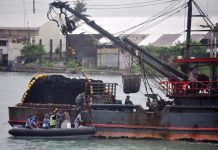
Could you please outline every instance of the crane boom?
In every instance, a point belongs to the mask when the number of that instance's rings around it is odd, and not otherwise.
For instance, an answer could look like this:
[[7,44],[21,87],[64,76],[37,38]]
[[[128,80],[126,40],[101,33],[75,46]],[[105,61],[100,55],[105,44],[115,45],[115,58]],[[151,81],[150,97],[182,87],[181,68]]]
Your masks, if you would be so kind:
[[167,69],[165,71],[169,72],[167,73],[169,74],[173,74],[170,76],[176,76],[182,79],[186,79],[188,77],[185,74],[177,70],[171,66],[163,62],[150,54],[144,49],[140,47],[136,44],[129,40],[129,39],[125,37],[124,36],[123,41],[126,43],[130,45],[132,45],[130,46],[136,49],[140,51],[138,52],[140,52],[142,56],[147,56],[143,59],[147,59],[147,57],[148,57],[154,61],[152,62],[155,62],[161,64],[162,64],[163,68],[163,69]]
[[[141,60],[147,64],[152,68],[158,72],[166,77],[176,80],[183,80],[187,77],[184,74],[177,70],[173,68],[167,64],[154,57],[138,46],[134,43],[130,41],[126,38],[123,39],[123,41],[119,38],[114,36],[104,29],[98,25],[93,21],[88,19],[85,15],[79,13],[73,9],[69,7],[69,5],[65,2],[58,1],[50,4],[52,6],[56,8],[62,9],[64,9],[75,15],[77,17],[84,21],[84,22],[97,31],[109,39],[116,45],[122,49],[129,52],[131,55],[137,58],[142,58]],[[135,51],[139,51],[140,52],[139,54]]]

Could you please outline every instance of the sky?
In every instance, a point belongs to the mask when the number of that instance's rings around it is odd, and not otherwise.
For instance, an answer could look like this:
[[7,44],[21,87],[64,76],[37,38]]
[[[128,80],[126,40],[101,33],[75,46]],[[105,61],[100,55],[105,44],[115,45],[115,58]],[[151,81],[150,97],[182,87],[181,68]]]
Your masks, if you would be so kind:
[[[86,14],[95,17],[145,17],[152,16],[158,12],[162,9],[177,1],[185,2],[187,0],[106,0],[84,0],[87,4],[87,10]],[[33,12],[33,0],[0,0],[1,5],[0,6],[0,17],[1,21],[0,23],[0,27],[28,27],[26,26],[34,27],[38,27],[47,21],[48,21],[46,14],[48,10],[49,4],[55,0],[35,0],[35,15]],[[204,11],[213,16],[214,15],[218,16],[218,10],[217,8],[218,4],[218,0],[194,0],[202,7]],[[74,0],[68,0],[69,3],[72,7],[74,4]],[[183,16],[182,14],[178,14],[179,15]]]

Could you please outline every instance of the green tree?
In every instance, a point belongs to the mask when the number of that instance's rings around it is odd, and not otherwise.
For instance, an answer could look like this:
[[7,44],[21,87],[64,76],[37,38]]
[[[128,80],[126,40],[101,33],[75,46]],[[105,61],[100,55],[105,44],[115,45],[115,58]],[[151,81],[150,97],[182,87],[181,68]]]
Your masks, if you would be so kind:
[[[75,4],[74,10],[77,11],[77,12],[83,14],[81,13],[86,12],[87,8],[86,7],[86,2],[83,1],[85,0],[77,0],[73,3]],[[70,55],[69,57],[70,52],[69,52],[71,48],[70,49],[71,45],[70,47],[70,43],[68,40],[67,44],[66,53],[67,51],[66,56],[66,60],[68,63],[69,59]],[[76,23],[81,19],[79,18],[75,16],[74,16],[72,20]]]
[[[150,45],[142,47],[148,52],[155,57],[159,58],[160,59],[165,62],[170,62],[173,57],[175,58],[176,57],[180,55],[183,55],[184,50],[184,46],[185,47],[183,43],[177,43],[173,46],[169,47],[157,47]],[[199,47],[200,43],[194,42],[192,42],[190,52],[190,56],[198,58],[206,57],[209,55],[206,52],[206,47],[204,46],[200,46]]]
[[[74,2],[75,5],[74,10],[78,12],[79,13],[81,13],[86,12],[87,8],[86,7],[86,2],[83,1],[85,0],[78,0]],[[77,22],[81,19],[77,17],[76,17],[75,16],[73,20],[76,22]]]
[[198,46],[201,44],[197,42],[192,42],[192,45],[190,51],[191,56],[198,58],[208,57],[209,55],[210,54],[206,53],[206,48],[207,50],[206,46]]
[[32,56],[42,56],[45,52],[44,46],[39,44],[32,44],[34,45],[30,44],[26,44],[21,50],[21,53],[22,55],[27,57]]

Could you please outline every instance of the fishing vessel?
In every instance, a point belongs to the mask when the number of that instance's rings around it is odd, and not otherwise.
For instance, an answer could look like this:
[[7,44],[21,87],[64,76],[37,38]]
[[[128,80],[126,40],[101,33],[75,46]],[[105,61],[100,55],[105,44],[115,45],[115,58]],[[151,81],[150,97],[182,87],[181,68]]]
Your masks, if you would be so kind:
[[[196,4],[194,0],[189,0],[187,3],[188,10],[187,33],[187,44],[185,48],[185,56],[181,59],[175,60],[176,63],[180,64],[180,70],[174,68],[168,64],[161,61],[150,54],[144,49],[138,46],[126,37],[120,39],[114,36],[95,23],[94,21],[90,20],[84,15],[77,12],[73,9],[65,2],[57,1],[50,4],[50,8],[48,12],[48,17],[53,9],[59,10],[60,14],[65,16],[65,24],[60,24],[58,21],[51,18],[50,19],[58,23],[64,34],[71,32],[75,29],[75,25],[65,12],[70,13],[84,21],[88,25],[96,30],[104,36],[111,40],[114,44],[123,50],[128,52],[132,55],[135,62],[140,67],[141,73],[141,77],[145,83],[146,89],[152,89],[147,80],[153,78],[161,89],[171,101],[166,101],[153,92],[144,91],[145,96],[149,109],[143,109],[140,105],[122,104],[117,104],[112,101],[112,97],[115,98],[116,94],[116,84],[112,83],[107,84],[101,83],[94,84],[87,80],[84,90],[86,94],[87,107],[90,118],[84,120],[84,125],[89,126],[95,125],[96,130],[95,137],[108,137],[151,138],[177,140],[213,141],[218,141],[218,97],[217,68],[218,60],[214,54],[212,58],[189,58],[191,43],[191,28],[192,4]],[[24,103],[14,107],[9,107],[9,121],[12,126],[19,122],[23,116],[19,118],[14,112],[18,114],[28,109],[27,113],[30,113],[36,104],[32,104],[25,108],[28,104]],[[139,84],[132,84],[139,79],[132,75],[123,80],[126,84],[128,93],[137,91]],[[193,70],[202,64],[210,68],[210,76],[200,74]],[[217,26],[211,25],[210,32],[217,32]],[[75,117],[76,110],[71,108],[72,114]],[[206,15],[200,14],[210,23]],[[133,80],[130,85],[131,76]],[[43,109],[41,106],[36,109]]]

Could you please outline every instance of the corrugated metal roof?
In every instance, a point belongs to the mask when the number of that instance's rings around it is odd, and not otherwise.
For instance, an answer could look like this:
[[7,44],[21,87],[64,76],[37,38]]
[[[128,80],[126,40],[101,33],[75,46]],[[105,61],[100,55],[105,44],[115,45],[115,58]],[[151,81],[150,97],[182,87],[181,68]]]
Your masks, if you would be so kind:
[[192,41],[199,42],[205,37],[205,34],[192,34],[191,37]]
[[[154,24],[146,24],[142,26],[139,26],[133,29],[133,27],[143,23],[150,19],[150,17],[89,17],[89,19],[94,21],[97,24],[113,35],[115,36],[119,35],[119,37],[121,37],[127,35],[129,39],[138,44],[139,45],[146,45],[151,44],[157,46],[169,46],[173,45],[179,41],[180,42],[184,42],[186,38],[186,31],[185,33],[186,27],[184,23],[185,21],[186,23],[186,19],[185,17],[177,16],[173,16],[166,20],[166,21]],[[86,24],[81,24],[77,26],[79,27],[71,34],[88,34],[90,35],[99,34],[98,32],[90,27]],[[202,18],[193,18],[192,23],[192,30],[198,30],[202,29],[200,25],[205,24]],[[208,33],[206,32],[194,32],[192,39],[195,41],[200,41],[204,34]],[[110,40],[104,37],[101,37],[103,38],[99,39],[99,43],[108,43],[112,44]],[[217,22],[218,18],[218,16],[213,16],[209,18],[211,18],[212,22]]]
[[[175,16],[170,18],[165,21],[155,25],[141,28],[138,30],[136,30],[140,28],[136,28],[133,30],[128,30],[128,29],[141,23],[149,19],[149,17],[134,17],[136,18],[130,17],[106,17],[90,18],[90,19],[95,21],[98,25],[104,28],[104,29],[112,34],[115,34],[121,31],[126,31],[120,34],[124,35],[128,35],[132,34],[129,38],[139,45],[145,45],[152,44],[166,46],[172,45],[179,41],[182,42],[186,41],[185,40],[186,32],[185,33],[186,27],[184,23],[186,20],[186,18],[178,16]],[[192,29],[194,30],[198,30],[203,29],[200,25],[204,24],[204,22],[202,18],[194,18],[192,21]],[[87,25],[82,25],[72,34],[77,33],[77,34],[82,32],[89,33],[98,34],[97,32],[92,29],[90,31],[90,27],[87,27]],[[194,40],[199,41],[201,37],[201,35],[208,33],[206,32],[194,32],[193,37]],[[211,19],[214,23],[218,20],[218,16],[212,16]],[[104,43],[109,42],[103,38],[99,42]],[[144,38],[143,40],[143,36],[145,36]],[[163,42],[162,40],[163,37]]]
[[158,39],[161,35],[161,33],[156,33],[148,35],[148,37],[147,37],[138,44],[139,45],[148,45],[152,43]]
[[38,36],[39,34],[39,28],[31,28],[27,29],[29,28],[13,27],[3,27],[1,28],[0,26],[0,38],[10,38],[25,39],[29,37],[27,36]]
[[152,45],[157,46],[171,46],[176,39],[180,36],[182,35],[180,34],[164,34],[154,42],[153,41]]
[[37,27],[0,27],[0,30],[14,30],[12,31],[16,30],[14,31],[18,30],[16,31],[22,30],[27,31],[32,30],[36,31],[40,29]]
[[117,54],[119,49],[117,48],[112,47],[112,48],[105,47],[103,48],[99,48],[97,49],[97,53],[102,54]]
[[142,41],[147,37],[148,37],[148,34],[120,34],[118,37],[122,38],[126,36],[127,38],[128,36],[128,40],[129,39],[135,43],[138,44]]

